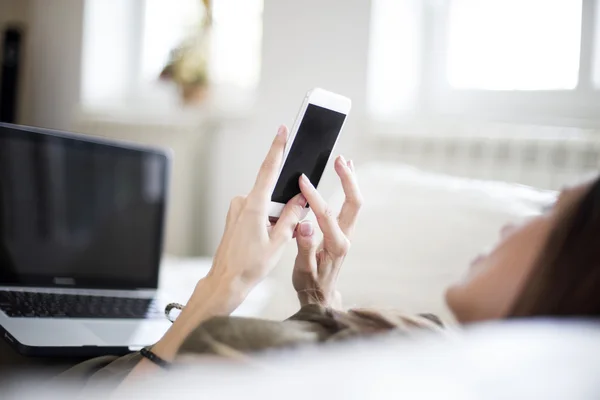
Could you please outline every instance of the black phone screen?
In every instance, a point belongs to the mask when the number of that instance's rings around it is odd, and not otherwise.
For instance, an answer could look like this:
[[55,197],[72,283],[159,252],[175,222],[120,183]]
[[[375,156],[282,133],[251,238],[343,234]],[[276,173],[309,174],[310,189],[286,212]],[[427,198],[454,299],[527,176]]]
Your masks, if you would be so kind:
[[318,106],[309,104],[301,122],[299,128],[272,195],[271,201],[284,204],[300,192],[298,180],[303,172],[316,188],[321,178],[337,138],[347,115]]

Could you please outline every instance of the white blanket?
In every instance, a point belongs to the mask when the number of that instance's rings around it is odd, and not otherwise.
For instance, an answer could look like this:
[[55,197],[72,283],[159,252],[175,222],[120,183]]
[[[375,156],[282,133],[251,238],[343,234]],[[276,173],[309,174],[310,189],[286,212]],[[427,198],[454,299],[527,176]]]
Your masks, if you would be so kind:
[[[403,165],[378,163],[359,167],[357,173],[365,201],[352,243],[352,248],[341,273],[339,285],[346,306],[370,306],[399,309],[410,313],[425,312],[435,313],[446,319],[452,318],[443,301],[444,289],[464,272],[471,260],[484,248],[495,243],[501,226],[539,213],[543,206],[554,201],[556,194],[509,183],[479,181],[423,172]],[[280,266],[274,274],[273,297],[263,315],[274,318],[282,318],[297,310],[297,301],[291,285],[291,273],[296,250],[293,244],[288,250]],[[344,194],[339,190],[330,201],[339,209]]]

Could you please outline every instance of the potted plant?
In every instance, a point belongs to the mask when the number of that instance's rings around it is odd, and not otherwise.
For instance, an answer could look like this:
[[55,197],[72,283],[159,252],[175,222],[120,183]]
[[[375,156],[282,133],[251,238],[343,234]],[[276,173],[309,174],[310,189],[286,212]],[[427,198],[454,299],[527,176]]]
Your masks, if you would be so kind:
[[196,33],[187,38],[177,47],[171,51],[169,60],[160,74],[160,78],[164,80],[169,80],[173,82],[178,86],[182,100],[185,105],[197,105],[202,103],[207,96],[209,83],[208,74],[208,63],[210,47],[210,32],[212,24],[212,12],[210,0],[202,0],[202,15],[199,26]]

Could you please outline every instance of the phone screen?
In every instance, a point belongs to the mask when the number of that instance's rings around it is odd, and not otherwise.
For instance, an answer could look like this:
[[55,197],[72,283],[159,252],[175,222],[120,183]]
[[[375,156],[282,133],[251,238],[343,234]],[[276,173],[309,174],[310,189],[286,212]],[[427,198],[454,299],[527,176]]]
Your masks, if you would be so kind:
[[272,195],[271,201],[284,204],[300,192],[298,181],[302,173],[306,174],[316,188],[321,178],[337,138],[347,115],[309,103],[301,123]]

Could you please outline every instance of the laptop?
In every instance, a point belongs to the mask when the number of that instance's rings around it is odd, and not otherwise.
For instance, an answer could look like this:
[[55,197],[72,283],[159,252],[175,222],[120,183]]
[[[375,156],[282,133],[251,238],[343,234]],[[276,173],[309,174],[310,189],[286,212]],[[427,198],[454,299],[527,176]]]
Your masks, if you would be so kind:
[[156,342],[170,326],[163,312],[157,293],[170,162],[169,153],[163,150],[111,141],[82,135],[0,123],[0,335],[22,355],[43,356],[91,356],[109,354],[124,354]]

